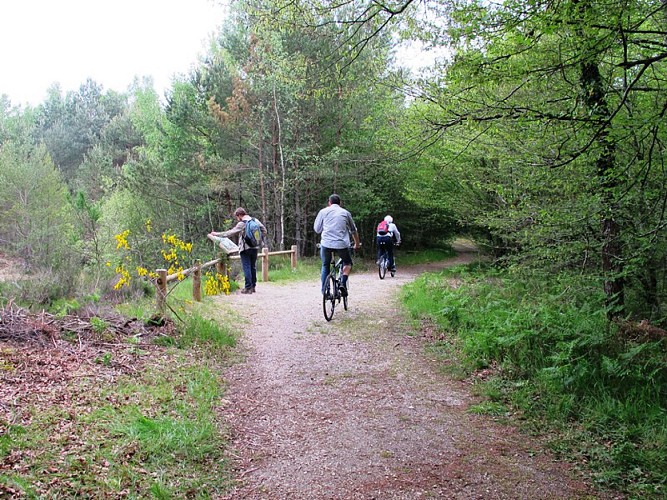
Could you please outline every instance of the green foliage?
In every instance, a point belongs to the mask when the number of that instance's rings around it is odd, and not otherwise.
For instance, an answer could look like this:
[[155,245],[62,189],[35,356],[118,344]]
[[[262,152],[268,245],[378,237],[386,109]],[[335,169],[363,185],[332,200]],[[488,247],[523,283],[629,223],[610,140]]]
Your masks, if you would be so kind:
[[[278,27],[272,3],[242,3],[234,6],[233,19],[225,26],[209,53],[188,77],[175,82],[164,108],[149,81],[136,81],[128,94],[116,94],[89,80],[77,91],[64,94],[57,85],[50,89],[47,100],[35,110],[15,110],[5,106],[0,124],[2,142],[20,138],[24,146],[44,143],[71,194],[70,199],[76,217],[71,223],[70,255],[81,256],[80,265],[68,269],[67,283],[81,282],[86,292],[106,289],[115,269],[113,236],[127,229],[134,235],[140,234],[144,221],[151,219],[155,234],[174,231],[187,242],[200,242],[210,229],[222,230],[235,206],[242,205],[263,220],[268,227],[270,248],[283,248],[297,242],[301,254],[309,254],[317,240],[311,221],[330,193],[339,188],[347,207],[353,211],[366,247],[371,247],[376,221],[390,211],[407,230],[406,247],[444,241],[456,225],[447,212],[434,207],[424,216],[418,203],[405,202],[404,183],[412,172],[395,160],[402,155],[400,135],[392,126],[403,122],[404,98],[390,85],[377,84],[390,75],[390,33],[375,35],[363,44],[374,50],[356,51],[352,57],[344,42],[363,35],[332,24],[315,32],[295,22],[293,6],[286,6],[279,16],[286,23]],[[153,271],[160,256],[157,237],[134,247],[137,253],[136,264]],[[308,6],[310,18],[337,18],[336,13],[316,12],[316,6]],[[208,258],[202,244],[194,257]]]
[[3,246],[13,254],[21,256],[28,264],[37,269],[49,269],[71,278],[71,266],[75,263],[76,241],[73,230],[73,215],[68,204],[66,187],[43,146],[28,146],[15,142],[6,142],[0,146],[0,210],[3,215],[0,219],[0,236],[5,243]]
[[112,355],[113,354],[106,352],[108,353],[105,353],[101,356],[96,357],[95,360],[96,363],[101,364],[107,367],[111,365]]
[[511,404],[539,421],[545,418],[553,426],[568,426],[573,421],[578,423],[579,436],[572,435],[567,453],[587,455],[598,472],[600,481],[606,485],[649,494],[657,492],[667,472],[667,458],[656,451],[667,441],[667,372],[665,368],[666,338],[651,339],[632,332],[632,323],[621,328],[607,323],[603,294],[580,277],[565,273],[550,277],[491,271],[481,273],[462,268],[435,274],[425,274],[402,291],[403,301],[413,317],[429,319],[437,324],[442,334],[456,343],[469,370],[492,367],[498,376],[486,395],[491,399],[475,411],[496,413],[505,404]]
[[[299,23],[292,23],[295,6],[287,5],[277,14],[271,2],[249,3],[236,4],[230,20],[205,64],[193,74],[189,85],[179,84],[166,110],[170,125],[170,152],[179,152],[180,163],[202,157],[208,164],[196,168],[209,174],[208,191],[197,203],[207,223],[219,228],[225,216],[233,211],[236,200],[267,224],[271,248],[282,248],[297,243],[301,252],[308,254],[316,241],[311,220],[330,194],[339,186],[345,204],[353,213],[360,227],[369,227],[361,234],[367,244],[371,243],[373,222],[385,211],[401,206],[403,174],[385,151],[388,144],[381,125],[398,121],[403,99],[388,86],[369,86],[367,82],[381,77],[388,64],[387,38],[383,35],[370,42],[374,51],[354,53],[359,65],[341,67],[337,59],[347,58],[349,53],[340,42],[346,35],[337,31],[332,23],[316,33]],[[322,16],[311,6],[304,6],[299,16]],[[190,183],[192,196],[199,188],[201,179],[193,178]],[[286,22],[279,27],[275,24],[277,15]],[[209,200],[216,202],[212,210]]]
[[93,318],[90,318],[90,323],[93,328],[93,331],[98,334],[103,334],[107,329],[109,325],[106,321],[100,318],[95,317],[91,317]]
[[179,347],[187,347],[195,345],[201,346],[205,345],[213,349],[225,349],[236,345],[236,339],[233,333],[227,328],[214,321],[205,318],[196,313],[192,313],[185,318],[185,322],[178,340]]
[[63,317],[77,311],[82,305],[75,299],[71,299],[59,298],[50,304],[49,310],[58,317]]
[[80,86],[78,91],[70,91],[64,97],[58,87],[51,87],[47,100],[40,109],[42,116],[42,124],[41,136],[52,157],[63,173],[64,179],[75,180],[77,170],[87,154],[101,141],[103,131],[122,110],[126,104],[124,96],[111,91],[104,93],[102,86],[89,79]]
[[[151,213],[142,199],[127,190],[116,190],[104,203],[101,208],[103,214],[100,220],[100,239],[103,244],[103,254],[106,260],[117,261],[117,242],[114,236],[128,230],[133,237],[139,235],[144,236],[146,232],[146,221],[151,219]],[[153,239],[136,237],[131,243],[138,260],[136,264],[154,270],[156,262],[160,262],[160,232],[156,232]],[[153,259],[153,265],[144,265],[143,259]]]
[[[86,155],[77,168],[77,177],[67,182],[71,190],[77,193],[77,196],[86,200],[91,200],[90,207],[99,207],[99,202],[112,193],[121,179],[120,172],[114,164],[122,160],[115,158],[112,151],[110,151],[101,144],[96,144]],[[77,200],[77,209],[90,211],[89,206]],[[99,210],[97,214],[89,213],[92,223],[99,218]]]
[[[476,2],[448,6],[447,21],[439,27],[406,13],[411,29],[404,32],[436,46],[447,41],[449,57],[441,59],[432,73],[412,82],[421,90],[411,103],[403,127],[406,147],[415,152],[405,164],[414,171],[406,183],[408,199],[428,210],[431,206],[491,248],[497,257],[557,273],[563,269],[579,269],[592,275],[618,307],[607,312],[612,316],[625,310],[635,318],[663,322],[665,317],[665,236],[664,207],[667,196],[662,154],[658,152],[667,132],[662,109],[665,95],[664,66],[645,45],[662,41],[663,12],[644,2],[579,3],[567,1],[546,9],[517,2],[484,5]],[[437,2],[426,2],[426,10],[438,10]]]

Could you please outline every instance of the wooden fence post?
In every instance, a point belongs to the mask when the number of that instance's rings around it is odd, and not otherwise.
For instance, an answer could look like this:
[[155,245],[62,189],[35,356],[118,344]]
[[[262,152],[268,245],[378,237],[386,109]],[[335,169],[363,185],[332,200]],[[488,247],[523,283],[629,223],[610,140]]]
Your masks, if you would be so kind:
[[159,314],[164,317],[166,310],[167,281],[167,269],[157,269],[156,272],[158,274],[158,278],[156,284],[157,291],[156,289],[157,306]]
[[196,302],[201,302],[202,298],[201,297],[201,260],[197,259],[195,265],[193,276],[193,300],[198,301]]
[[297,266],[297,245],[293,245],[292,244],[291,249],[292,252],[290,256],[291,260],[291,267],[294,271],[295,270]]
[[262,249],[262,281],[267,282],[269,281],[269,249],[265,247],[265,248]]

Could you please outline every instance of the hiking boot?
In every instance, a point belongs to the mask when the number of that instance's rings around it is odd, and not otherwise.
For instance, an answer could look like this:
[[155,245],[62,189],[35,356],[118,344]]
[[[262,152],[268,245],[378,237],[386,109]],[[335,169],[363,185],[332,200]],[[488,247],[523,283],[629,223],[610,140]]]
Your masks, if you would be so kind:
[[256,288],[257,287],[253,286],[251,288],[251,293],[256,293]]
[[249,287],[247,288],[242,289],[240,293],[243,294],[249,294],[253,293],[252,288]]

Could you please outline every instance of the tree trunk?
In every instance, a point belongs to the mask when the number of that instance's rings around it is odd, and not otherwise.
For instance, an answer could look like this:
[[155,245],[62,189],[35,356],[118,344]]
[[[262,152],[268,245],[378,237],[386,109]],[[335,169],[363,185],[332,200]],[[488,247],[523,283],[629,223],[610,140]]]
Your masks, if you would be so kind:
[[277,132],[277,141],[278,163],[280,175],[280,181],[278,185],[278,194],[277,198],[279,218],[279,230],[280,232],[279,247],[281,251],[285,249],[285,201],[286,179],[286,170],[282,144],[282,131],[281,127],[280,114],[278,109],[276,91],[274,82],[273,93],[273,100]]
[[261,203],[262,219],[263,223],[268,224],[267,217],[266,196],[265,189],[265,185],[263,165],[263,143],[261,133],[260,134],[259,146],[258,159],[259,179],[260,197]]
[[609,137],[611,124],[607,100],[603,88],[602,78],[597,62],[582,62],[581,75],[581,81],[584,92],[584,101],[591,117],[602,124],[600,129],[596,131],[597,141],[601,151],[596,161],[597,175],[601,191],[600,196],[603,212],[601,216],[601,233],[602,245],[601,252],[602,270],[604,281],[604,290],[609,310],[608,316],[612,319],[623,314],[624,300],[623,260],[621,240],[621,228],[618,222],[617,213],[619,209],[615,199],[619,181],[615,174],[615,146]]

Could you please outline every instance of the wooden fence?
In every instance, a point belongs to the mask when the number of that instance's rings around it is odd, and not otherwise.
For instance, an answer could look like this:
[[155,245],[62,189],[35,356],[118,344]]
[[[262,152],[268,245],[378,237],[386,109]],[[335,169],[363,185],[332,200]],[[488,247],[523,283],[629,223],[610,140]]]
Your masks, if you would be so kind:
[[[158,310],[161,315],[165,315],[166,307],[167,287],[168,283],[176,280],[181,276],[187,277],[193,275],[193,299],[196,301],[201,301],[201,275],[202,271],[211,267],[215,266],[218,273],[229,277],[230,260],[240,260],[240,256],[236,255],[224,256],[210,261],[203,264],[198,260],[193,267],[179,273],[167,274],[167,269],[157,269],[156,294]],[[291,267],[296,270],[297,265],[297,245],[292,245],[290,250],[269,252],[268,248],[263,248],[258,255],[261,263],[261,267],[262,281],[269,282],[269,257],[279,255],[290,255]]]

